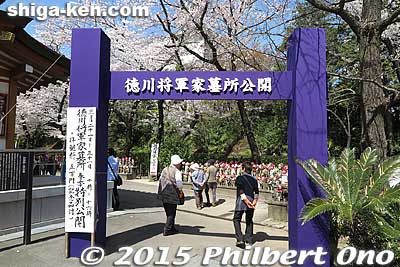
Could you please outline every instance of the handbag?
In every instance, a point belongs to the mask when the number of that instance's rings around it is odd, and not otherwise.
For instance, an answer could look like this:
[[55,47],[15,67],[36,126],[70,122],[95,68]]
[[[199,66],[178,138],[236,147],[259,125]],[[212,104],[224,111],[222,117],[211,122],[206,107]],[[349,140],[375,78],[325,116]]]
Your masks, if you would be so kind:
[[117,184],[117,186],[121,186],[123,183],[123,181],[120,175],[118,175],[120,174],[116,175],[112,167],[108,161],[107,159],[108,166],[110,167],[110,168],[113,174],[115,180]]
[[184,205],[185,197],[184,192],[179,190],[178,188],[177,190],[179,201],[178,205]]
[[121,186],[123,183],[123,181],[120,175],[118,174],[116,179],[117,185],[117,186]]

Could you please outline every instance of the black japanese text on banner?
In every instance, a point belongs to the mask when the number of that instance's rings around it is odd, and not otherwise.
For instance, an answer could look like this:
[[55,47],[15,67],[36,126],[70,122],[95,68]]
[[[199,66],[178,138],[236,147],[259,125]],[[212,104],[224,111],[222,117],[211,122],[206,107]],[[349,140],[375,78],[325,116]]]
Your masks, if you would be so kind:
[[95,184],[96,128],[96,107],[69,107],[67,115],[66,160],[66,169],[65,218],[65,232],[80,232],[93,233],[95,226]]

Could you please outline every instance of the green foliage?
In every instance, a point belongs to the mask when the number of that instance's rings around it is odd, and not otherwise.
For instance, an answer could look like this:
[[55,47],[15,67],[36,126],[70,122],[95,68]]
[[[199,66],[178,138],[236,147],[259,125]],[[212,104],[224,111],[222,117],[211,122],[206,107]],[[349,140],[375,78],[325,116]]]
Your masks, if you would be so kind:
[[62,145],[63,141],[55,137],[49,135],[47,131],[40,125],[38,127],[33,130],[33,131],[26,135],[21,135],[17,137],[17,148],[30,149],[44,148],[48,147],[50,148],[54,148],[53,145],[58,144],[60,147],[57,148],[62,148]]
[[[250,114],[254,125],[254,131],[261,155],[263,162],[286,163],[287,161],[287,129],[288,125],[287,114],[287,106],[286,102],[280,101],[275,103],[270,102],[259,112]],[[261,101],[254,101],[253,105],[260,104]]]
[[211,117],[212,116],[202,117],[196,126],[190,138],[193,150],[192,160],[202,162],[211,158],[222,159],[225,151],[226,145],[232,143],[242,130],[240,122],[240,118],[238,112],[233,112],[230,116],[225,118]]
[[160,148],[159,155],[159,166],[164,167],[170,165],[170,159],[173,154],[177,154],[186,161],[190,158],[190,143],[183,139],[177,129],[171,125],[166,124],[164,140]]
[[[221,116],[213,116],[212,113],[203,113],[197,122],[189,132],[183,131],[179,128],[180,126],[172,121],[166,120],[164,127],[164,136],[163,141],[160,147],[159,158],[159,164],[161,168],[169,164],[171,154],[178,154],[186,161],[205,162],[210,159],[243,161],[251,159],[251,153],[244,135],[239,113],[235,108]],[[252,101],[248,105],[248,114],[253,124],[255,136],[259,146],[263,162],[287,163],[287,118],[286,103],[282,102]],[[151,143],[156,142],[156,133],[154,130],[151,137],[144,135],[143,141],[139,143],[139,147],[135,146],[129,151],[137,157],[140,157],[143,164],[148,165]],[[222,108],[226,103],[223,101],[215,101],[206,103],[210,109],[215,109]],[[146,158],[138,155],[138,153],[148,153]],[[190,105],[188,111],[193,112]],[[118,132],[121,132],[121,128],[118,128]]]
[[[298,161],[299,165],[305,170],[311,180],[319,186],[325,194],[327,198],[315,198],[307,203],[301,212],[300,218],[304,224],[323,213],[329,213],[334,226],[333,232],[337,233],[336,240],[340,237],[349,237],[349,243],[356,245],[360,248],[366,248],[370,245],[381,242],[393,245],[400,241],[400,225],[399,220],[400,187],[388,188],[388,179],[400,174],[400,156],[393,157],[383,162],[378,164],[378,157],[375,150],[368,148],[361,155],[360,159],[356,159],[354,149],[344,149],[340,156],[337,160],[331,159],[325,167],[315,160]],[[379,235],[379,240],[377,241],[375,234]],[[361,232],[365,237],[360,238]]]
[[135,155],[134,150],[138,153],[144,149],[147,149],[149,142],[155,134],[154,122],[156,124],[155,116],[157,110],[155,101],[116,101],[111,104],[109,116],[109,147],[113,147],[115,149],[118,156],[128,156]]

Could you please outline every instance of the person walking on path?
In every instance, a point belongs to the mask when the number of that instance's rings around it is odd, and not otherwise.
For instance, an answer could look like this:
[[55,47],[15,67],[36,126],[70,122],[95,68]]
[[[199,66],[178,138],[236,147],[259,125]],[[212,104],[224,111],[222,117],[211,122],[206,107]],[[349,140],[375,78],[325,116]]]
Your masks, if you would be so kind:
[[171,164],[163,169],[159,181],[158,194],[158,198],[162,200],[165,213],[167,218],[164,228],[163,235],[166,236],[178,233],[178,231],[175,226],[175,221],[177,206],[179,203],[179,195],[183,188],[182,175],[180,169],[182,165],[182,160],[179,155],[173,155],[171,158]]
[[[217,184],[217,180],[216,178],[218,169],[216,168],[214,160],[209,160],[209,165],[205,174],[206,181],[206,185],[207,185],[205,189],[206,196],[208,196],[208,190],[211,189],[212,200],[211,204],[214,208],[215,207],[217,202],[216,195]],[[206,200],[209,202],[209,199]]]
[[[258,199],[259,192],[258,185],[256,178],[250,175],[252,169],[251,164],[246,162],[242,165],[243,174],[237,177],[236,180],[235,185],[237,189],[237,197],[233,221],[235,232],[235,236],[237,241],[235,245],[241,248],[245,248],[246,243],[250,246],[254,245],[253,234],[253,220],[254,212]],[[245,236],[243,236],[241,229],[241,220],[244,213],[246,214],[246,225]]]
[[108,157],[107,180],[109,181],[113,181],[114,183],[112,198],[112,206],[114,210],[118,210],[120,205],[119,195],[117,186],[117,179],[116,175],[118,175],[119,163],[117,157],[116,159],[116,154],[113,148],[109,148],[108,151]]
[[202,194],[205,183],[205,177],[204,172],[197,163],[193,163],[190,167],[193,171],[191,178],[192,183],[195,197],[196,205],[197,209],[202,209],[204,206]]

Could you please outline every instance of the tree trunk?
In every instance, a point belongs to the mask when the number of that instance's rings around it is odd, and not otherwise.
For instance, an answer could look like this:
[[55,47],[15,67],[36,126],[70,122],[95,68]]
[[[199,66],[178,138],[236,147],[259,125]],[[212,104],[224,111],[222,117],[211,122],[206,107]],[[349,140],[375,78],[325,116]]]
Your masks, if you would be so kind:
[[59,123],[60,124],[59,128],[61,135],[66,136],[66,127],[64,127],[61,125],[62,115],[63,115],[64,105],[66,104],[66,100],[68,96],[68,91],[66,87],[64,90],[64,93],[60,102],[58,112],[57,119],[57,123]]
[[252,157],[252,161],[257,164],[261,163],[261,158],[258,147],[256,142],[251,123],[247,115],[245,108],[245,104],[243,100],[238,100],[237,103],[240,114],[244,132],[247,138],[251,151]]
[[385,122],[384,118],[386,107],[384,93],[384,89],[369,81],[374,81],[381,84],[381,77],[380,44],[380,34],[377,25],[381,19],[382,1],[370,0],[364,0],[362,12],[360,36],[360,67],[361,77],[365,80],[370,80],[361,82],[361,111],[362,133],[362,142],[363,146],[370,146],[377,150],[380,158],[385,158],[387,154],[387,144],[385,132]]
[[191,123],[190,122],[189,128],[182,136],[183,139],[185,139],[189,137],[192,132],[192,131],[200,120],[200,114],[196,111],[195,110],[194,118]]
[[393,144],[393,117],[389,110],[388,112],[387,110],[385,120],[386,125],[387,143],[388,143],[387,154],[388,156],[392,156]]
[[157,101],[158,109],[158,128],[157,137],[157,141],[160,147],[163,141],[164,135],[164,100],[159,100]]
[[232,142],[227,145],[224,150],[224,154],[222,160],[226,162],[228,157],[232,151],[234,147],[243,137],[243,132],[240,132],[232,141]]
[[329,233],[329,237],[330,245],[329,243],[330,249],[330,266],[336,266],[335,263],[339,249],[338,246],[339,245],[340,233],[341,232],[338,226],[337,221],[333,219],[333,216],[336,216],[330,212],[328,213],[329,225],[330,230]]
[[23,120],[22,126],[25,137],[25,146],[24,148],[26,149],[31,148],[31,144],[32,140],[29,130],[27,126],[25,118],[23,116],[22,120]]

